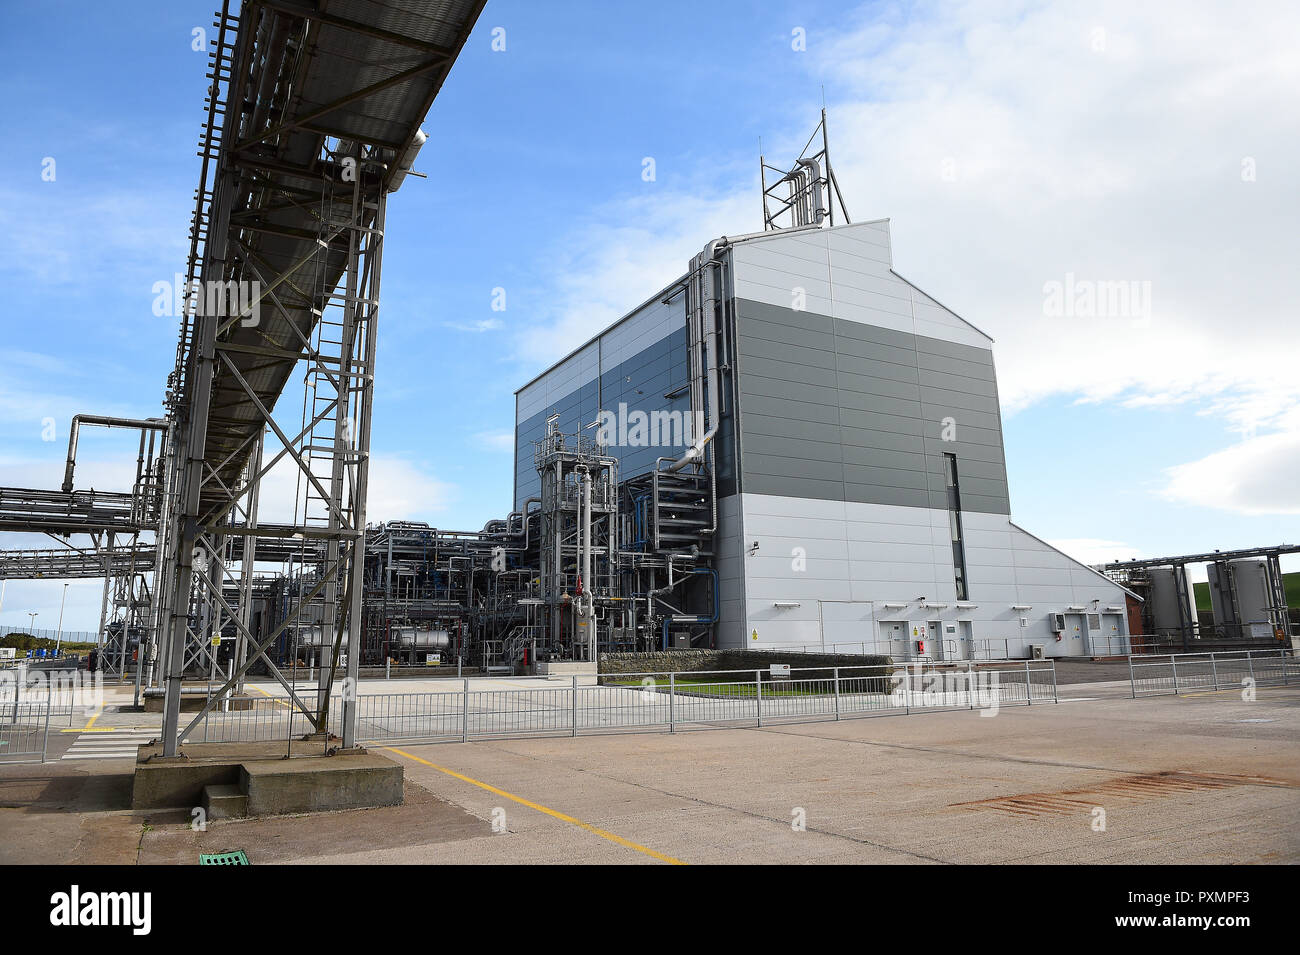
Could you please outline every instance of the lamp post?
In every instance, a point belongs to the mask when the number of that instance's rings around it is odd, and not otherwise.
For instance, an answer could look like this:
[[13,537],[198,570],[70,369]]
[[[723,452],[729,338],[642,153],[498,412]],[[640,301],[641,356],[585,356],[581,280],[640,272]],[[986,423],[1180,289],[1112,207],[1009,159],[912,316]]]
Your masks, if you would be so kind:
[[62,626],[67,590],[69,586],[69,582],[65,581],[62,596],[56,642],[56,646],[55,657],[58,658],[60,654]]

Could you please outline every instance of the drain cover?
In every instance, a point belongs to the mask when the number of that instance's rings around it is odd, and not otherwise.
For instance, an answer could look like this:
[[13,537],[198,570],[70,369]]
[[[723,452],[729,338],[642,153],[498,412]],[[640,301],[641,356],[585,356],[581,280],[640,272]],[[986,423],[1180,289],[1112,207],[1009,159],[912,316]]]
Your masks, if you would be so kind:
[[243,849],[228,852],[207,854],[200,854],[199,865],[251,865]]

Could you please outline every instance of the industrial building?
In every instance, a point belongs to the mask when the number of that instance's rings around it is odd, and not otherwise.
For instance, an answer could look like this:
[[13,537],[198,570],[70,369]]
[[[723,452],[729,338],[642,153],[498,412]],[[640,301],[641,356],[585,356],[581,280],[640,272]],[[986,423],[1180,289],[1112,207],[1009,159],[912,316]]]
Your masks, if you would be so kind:
[[[487,669],[531,669],[557,661],[592,661],[603,652],[685,647],[822,650],[936,660],[1106,655],[1126,653],[1137,591],[1063,554],[1012,521],[991,338],[894,271],[889,220],[849,222],[831,169],[823,115],[820,147],[764,182],[764,231],[710,239],[677,279],[517,391],[513,511],[473,532],[399,521],[367,526],[362,537],[337,518],[354,485],[350,436],[366,430],[333,417],[330,362],[309,363],[300,455],[307,491],[291,526],[258,522],[256,492],[270,420],[257,378],[245,380],[238,364],[258,346],[234,341],[225,347],[222,403],[258,412],[207,452],[217,468],[195,507],[228,517],[209,517],[193,569],[180,672],[238,682],[243,672],[342,662],[362,666],[460,661]],[[83,416],[83,423],[139,428],[142,452],[134,491],[105,502],[73,490],[75,428],[57,527],[72,530],[86,509],[118,506],[131,519],[106,525],[104,556],[78,571],[107,577],[103,624],[109,673],[133,673],[143,694],[156,682],[164,617],[156,599],[166,545],[139,536],[179,507],[175,416],[134,422]],[[66,553],[14,554],[0,573],[66,573]],[[327,354],[340,327],[322,320],[313,329],[315,353]],[[13,495],[13,527],[32,527],[30,492]],[[354,542],[365,548],[359,574],[341,569]],[[272,391],[294,376],[278,364]]]
[[[597,435],[601,416],[619,423],[617,440],[599,451],[617,459],[626,504],[619,570],[636,574],[637,588],[616,591],[623,599],[644,600],[641,618],[661,616],[665,644],[754,648],[799,647],[885,652],[895,657],[968,658],[992,640],[1009,655],[1065,656],[1124,651],[1126,589],[1054,548],[1012,522],[991,338],[894,271],[888,219],[837,225],[814,213],[814,221],[709,242],[684,275],[517,392],[515,506],[521,513],[540,490],[534,448],[550,434]],[[688,512],[665,499],[685,474],[708,473],[711,506]],[[661,440],[682,413],[699,407],[695,442],[668,446]],[[644,626],[614,604],[610,633]],[[814,210],[826,208],[826,179],[809,184]],[[659,569],[676,561],[677,577],[669,582]]]

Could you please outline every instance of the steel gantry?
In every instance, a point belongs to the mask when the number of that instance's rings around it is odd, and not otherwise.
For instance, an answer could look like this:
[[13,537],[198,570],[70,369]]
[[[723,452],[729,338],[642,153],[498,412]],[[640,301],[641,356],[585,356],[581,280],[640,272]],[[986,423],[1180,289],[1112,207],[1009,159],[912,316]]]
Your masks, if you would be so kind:
[[[316,733],[328,734],[334,683],[343,679],[342,744],[353,746],[355,718],[352,694],[359,654],[345,651],[358,645],[375,354],[387,199],[407,175],[425,136],[419,127],[483,7],[483,2],[392,0],[348,5],[270,0],[225,6],[216,17],[206,121],[200,145],[201,168],[185,281],[181,334],[168,392],[168,415],[174,426],[158,588],[165,616],[163,756],[175,756],[186,735],[258,660],[279,680]],[[266,539],[299,544],[287,570],[301,582],[279,623],[255,633],[248,617],[258,542]],[[315,699],[304,701],[266,652],[282,633],[317,627],[333,636]],[[187,670],[217,665],[208,648],[232,624],[239,644],[220,688],[186,727],[179,724],[182,681]],[[257,522],[258,493],[270,470],[283,461],[293,470],[296,486],[293,518],[273,526]],[[288,431],[272,414],[289,382],[303,381],[302,421]]]

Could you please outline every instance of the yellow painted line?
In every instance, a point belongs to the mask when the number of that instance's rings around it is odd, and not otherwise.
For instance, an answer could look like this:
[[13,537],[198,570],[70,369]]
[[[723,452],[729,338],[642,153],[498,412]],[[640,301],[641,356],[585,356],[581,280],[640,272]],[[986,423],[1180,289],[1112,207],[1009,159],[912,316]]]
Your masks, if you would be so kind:
[[568,815],[454,771],[394,747],[386,747],[387,750],[465,782],[554,818],[574,825],[614,843],[647,855],[663,862],[674,865],[687,865],[683,861],[661,853],[589,824]]
[[[247,684],[247,686],[255,690],[264,696],[271,698],[271,694],[262,689],[258,686],[253,684]],[[291,705],[283,700],[276,699],[275,701],[280,705],[287,707]]]
[[[1246,687],[1239,686],[1224,687],[1217,690],[1195,691],[1183,691],[1176,695],[1181,698],[1213,696],[1230,693],[1239,695]],[[1253,688],[1257,693],[1276,688],[1287,688],[1286,685],[1269,684],[1264,686],[1255,685]]]
[[113,732],[115,728],[109,727],[94,728],[94,724],[102,714],[103,710],[102,704],[89,719],[85,727],[79,729],[75,728],[64,729],[60,731],[64,733],[97,732]]

